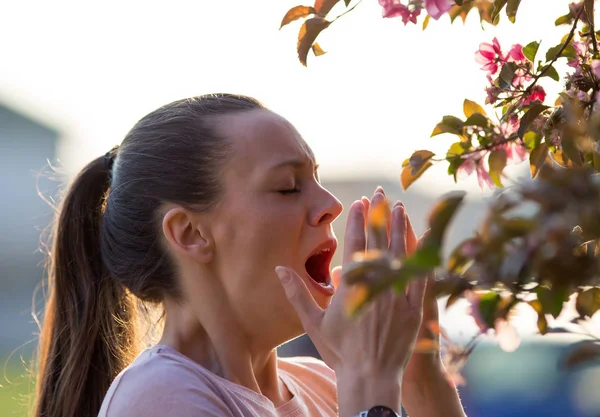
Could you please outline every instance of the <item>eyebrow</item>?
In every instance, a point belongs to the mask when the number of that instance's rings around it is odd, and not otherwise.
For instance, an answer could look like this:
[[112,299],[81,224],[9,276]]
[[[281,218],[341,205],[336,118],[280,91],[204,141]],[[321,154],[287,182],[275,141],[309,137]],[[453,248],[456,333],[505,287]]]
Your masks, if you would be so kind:
[[288,159],[273,166],[268,170],[274,170],[282,168],[282,167],[291,166],[295,168],[303,168],[308,165],[312,165],[315,173],[319,169],[319,165],[315,161],[310,159],[308,160],[292,159]]

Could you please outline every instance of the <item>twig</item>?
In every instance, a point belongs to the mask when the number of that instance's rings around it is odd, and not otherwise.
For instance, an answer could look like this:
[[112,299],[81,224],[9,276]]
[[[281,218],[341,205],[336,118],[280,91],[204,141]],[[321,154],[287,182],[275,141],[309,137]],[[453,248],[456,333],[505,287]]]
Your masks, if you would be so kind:
[[529,94],[542,76],[544,76],[549,69],[554,64],[570,43],[573,38],[578,23],[582,12],[583,12],[583,7],[582,7],[575,18],[573,25],[571,29],[567,38],[559,50],[548,64],[544,68],[541,72],[534,77],[533,83],[529,85],[525,91],[525,93]]
[[330,25],[337,20],[346,14],[350,12],[359,5],[362,1],[363,0],[359,0],[356,4],[341,14],[331,21]]
[[[598,47],[595,30],[594,16],[595,2],[596,1],[592,1],[591,4],[591,10],[586,10],[586,12],[587,18],[590,29],[590,35],[591,35],[594,54],[594,57],[597,57],[599,50],[598,52]],[[584,9],[587,4],[591,3],[585,2],[583,7]]]

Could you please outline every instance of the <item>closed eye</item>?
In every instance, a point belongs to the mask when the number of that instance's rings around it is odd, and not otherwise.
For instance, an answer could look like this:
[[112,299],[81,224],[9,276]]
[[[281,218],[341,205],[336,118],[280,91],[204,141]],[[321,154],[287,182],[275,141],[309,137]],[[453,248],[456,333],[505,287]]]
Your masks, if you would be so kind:
[[288,195],[298,193],[300,192],[300,189],[296,188],[292,188],[294,189],[279,190],[278,192],[283,195]]

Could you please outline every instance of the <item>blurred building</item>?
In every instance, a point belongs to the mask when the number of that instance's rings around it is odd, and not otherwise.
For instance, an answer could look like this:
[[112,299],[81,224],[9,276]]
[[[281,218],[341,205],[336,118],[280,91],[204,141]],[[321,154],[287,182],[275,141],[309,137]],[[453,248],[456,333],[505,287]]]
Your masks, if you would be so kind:
[[31,315],[32,307],[32,296],[35,286],[41,281],[42,273],[41,263],[43,258],[38,250],[41,230],[51,221],[52,208],[38,194],[38,187],[47,197],[56,194],[56,184],[46,178],[48,161],[54,161],[59,138],[59,133],[50,126],[46,126],[0,102],[0,330],[0,357],[12,351],[33,338],[36,329]]

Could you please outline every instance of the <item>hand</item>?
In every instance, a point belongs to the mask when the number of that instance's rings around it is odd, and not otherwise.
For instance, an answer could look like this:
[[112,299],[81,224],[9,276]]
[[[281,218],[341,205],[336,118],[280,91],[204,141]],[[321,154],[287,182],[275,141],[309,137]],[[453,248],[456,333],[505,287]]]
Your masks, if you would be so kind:
[[[376,377],[390,381],[400,378],[409,359],[421,324],[423,299],[425,288],[425,280],[415,280],[410,283],[406,293],[396,293],[391,289],[378,294],[359,316],[355,318],[347,317],[345,306],[346,298],[353,288],[342,279],[329,307],[324,310],[317,305],[301,278],[291,269],[278,266],[277,271],[283,283],[286,295],[296,311],[306,331],[324,360],[339,375],[348,375],[364,377]],[[397,202],[392,211],[388,237],[389,247],[378,247],[372,229],[365,237],[365,223],[367,207],[363,201],[357,201],[350,208],[344,241],[343,265],[350,263],[354,253],[375,249],[389,250],[394,257],[403,257],[406,251],[407,239],[407,220],[403,205]],[[385,202],[385,196],[382,189],[378,189],[373,197],[373,205]]]

